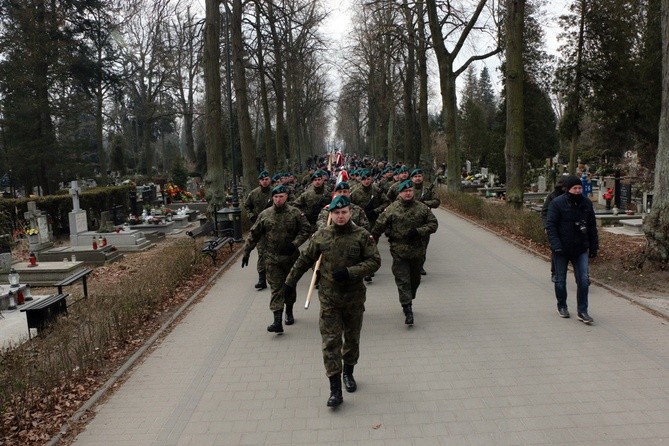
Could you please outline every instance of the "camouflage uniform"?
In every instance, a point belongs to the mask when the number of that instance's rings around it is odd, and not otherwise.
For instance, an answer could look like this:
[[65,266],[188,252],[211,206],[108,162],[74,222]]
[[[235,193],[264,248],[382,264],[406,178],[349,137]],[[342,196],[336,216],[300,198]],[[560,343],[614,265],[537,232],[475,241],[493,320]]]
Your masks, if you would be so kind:
[[351,202],[363,208],[372,227],[378,217],[389,204],[385,195],[381,189],[376,185],[372,183],[369,187],[365,187],[363,183],[359,183],[356,187],[352,189],[351,196]]
[[306,218],[311,225],[313,225],[312,229],[315,231],[317,219],[321,209],[331,201],[329,192],[325,186],[322,186],[317,188],[312,185],[293,202],[292,205],[298,208],[305,214]]
[[[349,222],[343,226],[332,225],[318,230],[311,238],[306,248],[295,263],[286,280],[286,284],[293,287],[304,273],[313,266],[321,254],[323,255],[320,270],[319,292],[320,312],[319,326],[322,338],[322,348],[325,368],[328,378],[342,374],[342,364],[356,365],[359,355],[359,343],[366,297],[366,288],[363,281],[363,277],[371,274],[379,269],[381,262],[379,251],[374,241],[366,230]],[[349,275],[349,280],[335,281],[332,272],[345,267]],[[342,333],[345,339],[342,343]]]
[[[438,221],[428,206],[415,200],[405,201],[398,199],[389,205],[379,217],[371,233],[377,240],[384,231],[388,236],[390,244],[390,252],[393,258],[392,270],[399,293],[399,301],[403,306],[410,304],[415,297],[416,291],[419,286],[421,277],[420,272],[426,253],[426,248],[423,242],[424,237],[435,232],[438,226]],[[418,231],[417,239],[412,240],[406,235],[414,228]]]
[[[251,191],[248,195],[244,203],[244,207],[249,216],[251,223],[255,223],[260,213],[272,205],[271,186],[264,188],[259,186]],[[266,271],[264,254],[265,250],[263,242],[261,240],[257,246],[258,256],[257,269],[258,273],[261,278],[265,277],[265,271]]]
[[274,312],[283,310],[284,303],[291,306],[295,301],[294,295],[291,302],[284,302],[283,285],[290,268],[299,255],[298,247],[310,237],[309,225],[303,213],[289,204],[279,207],[273,206],[261,212],[256,222],[250,230],[250,234],[244,246],[244,256],[248,257],[250,253],[259,243],[263,242],[266,250],[265,254],[267,278],[271,291],[270,310]]
[[425,204],[432,209],[440,207],[441,202],[439,198],[434,191],[434,185],[424,181],[423,183],[418,184],[414,183],[414,187],[415,199]]
[[[364,211],[361,207],[352,203],[350,205],[352,214],[351,221],[356,225],[364,228],[365,230],[370,231],[371,229],[370,221],[368,219]],[[321,229],[327,226],[327,222],[328,218],[330,212],[327,206],[320,211],[317,222],[317,229]]]

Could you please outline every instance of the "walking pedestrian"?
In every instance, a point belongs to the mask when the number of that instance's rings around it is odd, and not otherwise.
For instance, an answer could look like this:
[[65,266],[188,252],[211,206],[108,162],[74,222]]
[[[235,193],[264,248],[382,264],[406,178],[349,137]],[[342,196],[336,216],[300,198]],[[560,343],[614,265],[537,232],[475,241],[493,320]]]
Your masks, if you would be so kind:
[[415,298],[421,279],[420,273],[426,254],[425,237],[435,232],[438,227],[438,221],[428,206],[414,199],[414,183],[410,180],[405,180],[397,186],[398,199],[392,202],[378,218],[372,230],[373,237],[378,240],[381,234],[385,233],[388,237],[390,244],[390,252],[393,259],[392,270],[399,293],[399,300],[405,316],[405,324],[414,325],[412,302]]
[[266,273],[271,291],[270,309],[274,315],[273,323],[267,327],[267,331],[279,334],[283,333],[282,318],[283,310],[285,305],[286,316],[285,321],[287,326],[294,324],[293,308],[295,296],[286,296],[283,292],[283,285],[292,265],[299,256],[299,246],[310,237],[310,226],[304,215],[299,209],[287,204],[288,192],[284,185],[279,185],[272,189],[273,206],[261,212],[256,222],[252,227],[243,249],[242,268],[248,265],[250,253],[259,243],[263,243],[265,248],[265,255]]
[[322,349],[325,371],[330,383],[330,395],[327,401],[327,407],[337,407],[343,402],[342,389],[342,374],[346,392],[356,392],[357,384],[353,376],[354,367],[358,361],[360,353],[360,336],[365,308],[366,290],[363,277],[370,275],[379,269],[382,260],[375,242],[367,230],[351,222],[350,199],[345,196],[336,196],[329,205],[332,225],[320,229],[314,234],[287,276],[285,283],[284,292],[287,297],[295,294],[295,286],[304,273],[321,257],[319,296],[320,307],[319,326],[322,339]]
[[[546,198],[542,206],[541,212],[540,214],[545,228],[546,222],[548,212],[548,208],[551,202],[557,197],[564,193],[564,186],[563,182],[566,175],[560,177],[557,181],[554,189]],[[551,252],[551,281],[554,282],[555,280],[555,265],[554,256]]]
[[572,263],[577,286],[577,318],[588,325],[594,321],[588,314],[589,272],[589,258],[596,258],[599,246],[598,235],[593,205],[584,195],[581,180],[575,176],[567,176],[563,181],[565,193],[552,200],[549,206],[545,226],[553,254],[555,269],[555,277],[554,286],[558,312],[561,317],[566,318],[570,316],[568,310],[566,280],[568,263]]

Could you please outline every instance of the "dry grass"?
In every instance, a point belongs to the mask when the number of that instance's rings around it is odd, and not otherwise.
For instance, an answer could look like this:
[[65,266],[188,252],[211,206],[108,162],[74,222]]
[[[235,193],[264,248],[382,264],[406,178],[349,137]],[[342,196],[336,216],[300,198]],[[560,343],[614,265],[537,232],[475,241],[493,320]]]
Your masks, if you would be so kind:
[[[190,239],[182,238],[163,242],[157,247],[143,253],[132,254],[122,261],[96,269],[89,280],[90,299],[79,300],[68,308],[68,315],[57,320],[47,332],[20,346],[0,352],[0,445],[43,445],[104,382],[119,365],[139,348],[182,303],[214,273],[210,258],[198,255]],[[226,250],[222,250],[220,258],[229,255]]]

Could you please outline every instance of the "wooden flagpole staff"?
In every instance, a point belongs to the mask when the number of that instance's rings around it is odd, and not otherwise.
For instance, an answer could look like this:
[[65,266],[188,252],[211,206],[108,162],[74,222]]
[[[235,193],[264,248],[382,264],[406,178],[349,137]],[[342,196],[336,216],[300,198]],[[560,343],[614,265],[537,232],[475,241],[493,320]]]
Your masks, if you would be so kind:
[[[318,277],[318,273],[322,260],[323,255],[322,252],[314,266],[314,271],[311,280],[308,292],[307,294],[304,308],[307,309],[309,308],[310,302],[313,292],[315,288]],[[329,214],[327,221],[326,226],[329,226],[331,222],[331,214]]]

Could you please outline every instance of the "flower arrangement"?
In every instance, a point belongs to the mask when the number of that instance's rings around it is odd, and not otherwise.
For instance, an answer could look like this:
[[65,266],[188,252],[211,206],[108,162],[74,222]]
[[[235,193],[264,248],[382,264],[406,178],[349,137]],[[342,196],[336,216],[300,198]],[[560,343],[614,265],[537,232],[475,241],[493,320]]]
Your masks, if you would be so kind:
[[163,215],[168,216],[173,214],[175,212],[172,209],[168,208],[163,208],[162,211]]
[[608,190],[603,195],[604,200],[609,201],[613,198],[613,190],[612,188],[608,188]]
[[31,235],[35,235],[39,234],[39,230],[34,228],[30,228],[25,231],[26,235],[31,236]]

